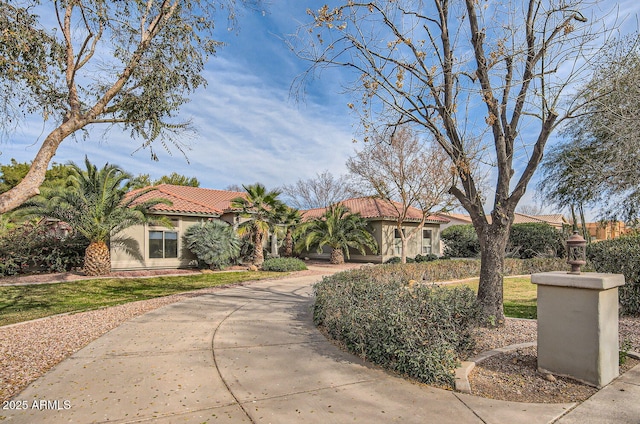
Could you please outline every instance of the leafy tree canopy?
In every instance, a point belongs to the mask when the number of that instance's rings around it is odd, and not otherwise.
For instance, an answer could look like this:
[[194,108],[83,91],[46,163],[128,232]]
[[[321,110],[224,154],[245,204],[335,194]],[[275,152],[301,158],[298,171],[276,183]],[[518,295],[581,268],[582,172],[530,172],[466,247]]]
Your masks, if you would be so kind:
[[167,184],[184,186],[199,187],[201,182],[195,177],[189,177],[173,172],[169,175],[164,175],[158,179],[152,181],[149,174],[141,174],[132,179],[132,188],[141,188],[163,184]]
[[40,115],[44,121],[52,122],[53,130],[44,138],[28,173],[19,185],[0,196],[0,213],[10,210],[37,194],[49,163],[61,142],[67,137],[96,124],[105,124],[105,129],[116,124],[142,142],[139,148],[149,148],[152,158],[156,158],[152,144],[156,140],[165,148],[175,147],[181,150],[181,143],[174,135],[189,128],[189,122],[176,120],[176,111],[189,100],[188,96],[206,83],[202,73],[205,61],[222,45],[214,36],[213,30],[222,9],[233,22],[238,4],[254,3],[252,0],[143,0],[127,1],[86,0],[42,2],[38,0],[0,1],[0,104],[0,128],[8,135],[26,115]]
[[[26,175],[30,168],[30,164],[26,162],[20,163],[13,159],[11,159],[10,163],[5,165],[0,165],[0,193],[3,193],[16,186]],[[70,166],[62,164],[54,163],[46,172],[45,180],[42,186],[43,188],[68,187],[72,184],[69,178],[74,172]]]
[[640,151],[638,147],[640,140],[640,62],[640,34],[635,34],[611,45],[607,52],[600,60],[601,65],[593,75],[591,80],[574,96],[573,102],[588,104],[582,114],[561,132],[565,139],[549,152],[542,165],[543,176],[539,187],[544,195],[559,206],[583,205],[598,208],[603,218],[620,217],[631,220],[640,216]]

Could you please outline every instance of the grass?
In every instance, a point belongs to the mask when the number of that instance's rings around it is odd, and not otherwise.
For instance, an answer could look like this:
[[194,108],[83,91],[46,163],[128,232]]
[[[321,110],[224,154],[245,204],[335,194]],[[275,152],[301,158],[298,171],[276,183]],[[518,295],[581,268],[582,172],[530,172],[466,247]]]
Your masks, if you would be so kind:
[[[531,283],[530,277],[504,277],[504,298],[503,303],[505,316],[517,318],[537,319],[537,286]],[[478,286],[478,279],[472,281],[452,284],[449,286],[466,285],[472,288],[477,294]]]
[[86,311],[136,301],[143,300],[206,288],[249,281],[283,276],[283,273],[273,272],[231,272],[180,276],[145,278],[118,278],[85,280],[63,283],[0,287],[0,326],[16,323],[63,313]]

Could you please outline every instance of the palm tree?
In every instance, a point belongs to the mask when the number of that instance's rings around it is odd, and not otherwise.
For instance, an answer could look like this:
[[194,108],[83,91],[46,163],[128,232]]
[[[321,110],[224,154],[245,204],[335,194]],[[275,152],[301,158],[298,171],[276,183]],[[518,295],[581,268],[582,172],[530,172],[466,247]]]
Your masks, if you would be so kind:
[[322,217],[311,220],[302,225],[299,230],[302,237],[301,242],[297,247],[309,250],[315,248],[319,254],[326,245],[332,249],[330,263],[335,264],[344,263],[345,254],[349,260],[349,248],[357,249],[364,256],[368,247],[373,253],[377,253],[378,247],[377,242],[367,228],[367,221],[358,213],[351,213],[348,208],[339,203],[328,208]]
[[279,230],[284,234],[283,247],[283,251],[282,253],[284,257],[293,257],[294,240],[293,233],[296,226],[299,225],[302,220],[301,214],[299,210],[288,206],[283,203],[274,210],[274,232]]
[[251,237],[254,245],[254,257],[253,261],[254,265],[259,266],[264,262],[263,241],[271,226],[273,218],[273,211],[281,203],[278,199],[280,192],[276,190],[268,191],[264,185],[257,183],[253,185],[243,186],[246,193],[245,197],[237,197],[231,201],[231,207],[241,209],[241,217],[247,219],[239,225],[238,231],[241,236],[248,235]]
[[75,174],[70,177],[73,183],[72,188],[48,190],[33,201],[25,204],[25,214],[57,219],[66,222],[76,231],[85,236],[90,243],[85,252],[83,271],[89,276],[107,275],[110,271],[110,253],[109,244],[111,236],[133,225],[149,222],[167,225],[166,218],[159,217],[155,218],[149,214],[151,207],[160,203],[171,203],[164,199],[151,199],[144,201],[138,200],[149,190],[140,190],[127,195],[132,176],[117,166],[106,164],[99,170],[85,157],[86,171],[72,162],[68,165],[73,168]]

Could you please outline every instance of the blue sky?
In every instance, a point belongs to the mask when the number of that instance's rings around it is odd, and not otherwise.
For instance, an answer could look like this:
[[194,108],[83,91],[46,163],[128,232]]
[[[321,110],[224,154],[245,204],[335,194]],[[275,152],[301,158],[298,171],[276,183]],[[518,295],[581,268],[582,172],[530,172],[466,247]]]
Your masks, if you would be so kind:
[[[358,145],[353,143],[359,122],[346,105],[352,100],[344,94],[339,72],[325,72],[308,86],[307,94],[299,103],[290,96],[291,83],[309,66],[288,50],[283,38],[296,31],[300,23],[310,21],[305,9],[321,7],[322,2],[295,0],[272,1],[265,13],[246,11],[239,18],[239,30],[231,32],[221,30],[220,35],[227,44],[206,65],[205,75],[209,85],[191,96],[192,101],[181,109],[180,118],[192,120],[198,132],[196,136],[183,140],[188,146],[185,158],[176,148],[168,155],[158,143],[154,149],[160,160],[153,162],[147,149],[136,151],[140,141],[131,140],[128,133],[112,128],[104,138],[101,131],[91,131],[88,138],[65,139],[53,160],[61,164],[71,160],[81,164],[85,155],[94,163],[100,166],[107,162],[119,165],[134,175],[146,173],[155,178],[174,172],[199,179],[202,187],[223,189],[231,185],[248,184],[260,182],[271,188],[314,177],[318,173],[328,170],[337,176],[346,172],[345,162]],[[21,162],[32,160],[47,132],[40,119],[25,123],[9,141],[0,144],[0,163],[8,163],[12,157]],[[619,4],[622,14],[635,13],[640,7],[635,0],[626,0],[611,4]],[[527,197],[521,203],[532,203],[533,185],[529,186]],[[225,21],[220,21],[219,28],[225,28]],[[635,27],[635,17],[628,22]]]
[[[301,21],[308,21],[306,10],[309,2],[292,1],[275,4],[265,13],[245,11],[239,19],[239,30],[228,32],[222,29],[219,36],[228,44],[207,62],[205,73],[208,85],[191,96],[191,102],[182,108],[179,117],[192,120],[198,135],[183,140],[188,146],[186,157],[175,148],[169,154],[157,143],[154,148],[159,157],[157,163],[151,160],[148,150],[134,151],[141,145],[117,128],[112,128],[104,138],[101,131],[91,130],[89,138],[65,139],[53,160],[61,164],[71,160],[81,164],[86,154],[94,164],[114,163],[134,174],[148,173],[153,179],[174,172],[199,179],[202,187],[223,189],[232,184],[248,184],[260,182],[271,188],[309,178],[328,168],[335,176],[346,172],[345,161],[353,152],[353,119],[349,116],[346,98],[338,94],[341,87],[334,86],[336,74],[311,84],[304,99],[297,101],[290,96],[291,82],[309,66],[289,51],[283,39],[285,35],[293,33]],[[10,140],[0,145],[0,163],[5,164],[13,157],[20,162],[31,161],[47,132],[40,120],[35,119],[22,125]],[[224,28],[226,22],[221,19],[219,27]]]

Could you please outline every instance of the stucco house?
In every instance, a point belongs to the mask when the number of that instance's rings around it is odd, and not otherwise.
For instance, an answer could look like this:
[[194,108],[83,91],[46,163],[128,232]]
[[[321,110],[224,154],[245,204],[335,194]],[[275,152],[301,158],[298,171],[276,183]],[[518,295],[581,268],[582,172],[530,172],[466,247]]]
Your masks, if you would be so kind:
[[123,238],[127,240],[124,244],[112,243],[111,250],[111,258],[112,270],[179,268],[192,266],[196,257],[183,246],[183,236],[187,228],[207,220],[220,220],[235,226],[240,221],[239,211],[231,208],[231,200],[238,197],[244,197],[247,193],[163,184],[154,187],[148,192],[140,197],[140,201],[156,198],[162,198],[171,201],[172,205],[159,204],[152,209],[153,214],[163,215],[171,220],[172,228],[162,226],[136,225],[114,236],[114,238]]
[[[369,222],[370,227],[379,247],[378,253],[367,252],[364,256],[356,251],[350,252],[350,261],[379,263],[401,254],[401,241],[397,226],[398,214],[397,210],[401,210],[401,204],[394,202],[396,207],[386,200],[370,197],[359,197],[345,200],[339,203],[347,207],[353,213],[358,213]],[[407,257],[412,258],[419,254],[423,255],[432,254],[440,255],[440,227],[450,221],[443,216],[428,215],[422,229],[408,243]],[[408,211],[407,218],[402,225],[406,233],[411,229],[418,227],[422,218],[422,213],[419,209],[411,207]],[[328,208],[319,208],[302,211],[303,219],[312,219],[322,216]],[[304,253],[306,257],[321,259],[329,259],[331,251],[327,250],[320,253],[314,251]]]

